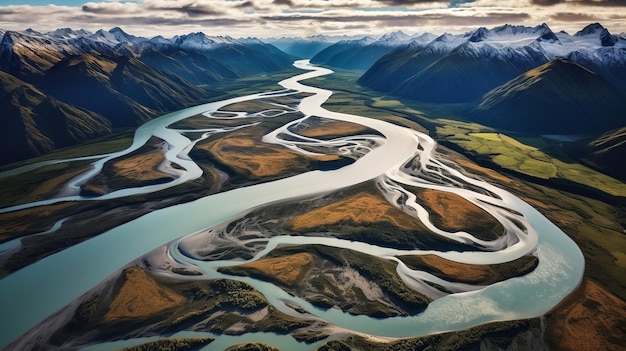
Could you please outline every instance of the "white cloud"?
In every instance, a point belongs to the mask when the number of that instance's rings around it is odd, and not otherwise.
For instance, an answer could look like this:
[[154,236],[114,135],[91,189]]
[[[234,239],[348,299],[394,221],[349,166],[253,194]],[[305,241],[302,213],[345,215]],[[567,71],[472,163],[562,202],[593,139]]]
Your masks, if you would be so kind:
[[123,3],[119,2],[86,2],[82,7],[82,11],[87,12],[111,15],[127,14],[138,13],[142,11],[142,6],[139,4],[131,2],[127,2]]
[[0,29],[24,30],[37,22],[36,30],[45,31],[63,27],[83,28],[91,30],[120,26],[132,34],[148,36],[159,34],[167,36],[197,31],[220,35],[268,37],[266,36],[329,34],[376,34],[398,30],[410,33],[429,31],[437,33],[446,32],[464,32],[480,26],[490,27],[506,23],[532,25],[547,23],[555,30],[576,31],[591,22],[599,21],[615,33],[626,31],[626,7],[600,6],[577,2],[575,6],[548,0],[542,3],[557,3],[550,6],[534,5],[539,0],[495,0],[457,1],[458,6],[450,7],[448,1],[369,0],[234,0],[139,0],[127,1],[87,2],[80,7],[58,6],[0,6]]

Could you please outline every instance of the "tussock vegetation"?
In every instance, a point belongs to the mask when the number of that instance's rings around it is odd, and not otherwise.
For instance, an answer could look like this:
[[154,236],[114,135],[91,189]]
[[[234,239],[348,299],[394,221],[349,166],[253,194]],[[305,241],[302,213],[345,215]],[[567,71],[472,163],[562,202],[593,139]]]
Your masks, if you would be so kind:
[[561,303],[559,307],[548,315],[548,322],[547,337],[549,344],[556,349],[567,351],[591,350],[617,350],[622,346],[626,336],[626,302],[609,293],[592,280],[586,279],[580,288]]
[[215,339],[207,338],[188,338],[182,339],[177,338],[173,339],[163,339],[131,347],[125,348],[119,351],[188,351],[195,350],[212,342]]
[[[243,272],[248,271],[253,275],[266,279],[278,281],[280,285],[289,286],[295,286],[301,283],[312,263],[314,257],[309,253],[299,253],[292,255],[263,259],[239,266]],[[230,269],[231,274],[237,270],[233,268]]]
[[[325,308],[336,306],[343,310],[353,314],[364,314],[370,316],[379,317],[414,314],[424,309],[431,300],[420,294],[410,289],[402,282],[395,270],[396,264],[373,256],[349,250],[319,245],[308,245],[306,246],[289,246],[279,247],[269,253],[267,258],[263,259],[263,267],[272,262],[284,262],[288,264],[290,258],[299,255],[306,255],[313,258],[312,263],[308,264],[308,269],[297,285],[286,284],[283,278],[279,275],[281,270],[262,271],[256,268],[251,268],[249,264],[231,267],[223,267],[219,271],[225,273],[252,277],[272,282],[292,293],[303,298],[320,307]],[[345,278],[344,273],[349,269],[354,270],[364,281],[360,283]],[[379,288],[383,295],[374,300],[367,297],[375,295]]]
[[298,134],[302,135],[302,136],[318,138],[321,137],[326,137],[326,138],[356,134],[364,132],[368,130],[368,128],[362,125],[354,123],[342,121],[330,121],[320,125],[307,128],[298,131]]
[[25,235],[39,232],[43,232],[51,228],[57,220],[61,218],[56,218],[55,213],[77,208],[74,204],[68,203],[61,203],[53,205],[47,206],[41,208],[34,208],[11,212],[0,215],[0,218],[3,224],[0,228],[0,242],[4,242]]
[[70,345],[73,340],[81,339],[81,342],[122,338],[128,335],[136,336],[173,333],[177,331],[192,329],[217,333],[243,334],[249,332],[273,332],[285,334],[310,325],[312,321],[293,318],[283,314],[270,306],[264,296],[248,284],[240,281],[224,279],[197,281],[180,281],[152,276],[145,269],[137,267],[129,267],[105,286],[85,298],[78,306],[69,320],[53,333],[49,341],[55,345]]
[[72,146],[58,149],[40,156],[8,165],[0,166],[0,170],[12,169],[22,165],[27,164],[50,160],[70,158],[85,156],[104,154],[122,150],[126,148],[132,144],[132,133],[125,129],[121,129],[114,134],[103,137],[92,139],[91,141],[83,143],[78,146]]
[[329,202],[324,201],[324,205],[314,205],[309,211],[302,211],[286,208],[281,212],[284,217],[294,216],[285,223],[286,227],[298,233],[317,232],[326,232],[343,239],[360,241],[382,246],[403,249],[428,248],[440,248],[465,250],[470,247],[439,236],[431,232],[417,219],[392,206],[377,191],[371,182],[350,189],[328,198]]
[[289,226],[294,230],[299,231],[309,230],[323,226],[328,226],[343,223],[352,223],[361,225],[376,222],[384,222],[401,228],[408,229],[423,228],[423,225],[416,219],[393,207],[383,198],[367,192],[361,192],[346,199],[313,210],[294,218],[289,222]]
[[284,106],[289,106],[294,108],[299,104],[301,99],[311,95],[307,93],[298,93],[293,95],[270,97],[240,102],[227,105],[221,108],[220,111],[236,112],[245,111],[250,114],[262,112],[268,110],[284,109]]
[[77,161],[75,162],[66,162],[45,166],[33,171],[4,178],[0,178],[0,208],[37,201],[51,197],[59,192],[66,183],[76,176],[90,169],[89,163],[92,161]]
[[89,196],[99,196],[120,189],[137,186],[142,186],[167,182],[173,180],[175,177],[157,169],[165,160],[162,149],[163,140],[153,136],[144,146],[125,156],[106,163],[103,167],[102,172],[84,184],[81,189],[81,194]]
[[425,255],[421,256],[398,256],[409,268],[423,270],[441,278],[447,280],[475,284],[487,285],[510,278],[524,275],[535,269],[539,260],[534,256],[525,256],[513,261],[496,265],[481,265],[465,264],[447,260],[435,255]]
[[182,304],[186,298],[167,288],[159,286],[144,270],[137,267],[133,267],[124,271],[123,276],[124,281],[121,287],[111,302],[107,312],[104,317],[104,321],[111,321],[124,318],[142,318],[156,314],[168,309]]
[[480,239],[487,240],[493,240],[504,234],[504,228],[495,218],[485,211],[458,195],[451,193],[435,190],[427,189],[411,188],[411,190],[417,197],[422,205],[428,209],[430,214],[430,218],[434,225],[443,230],[450,231],[465,231]]
[[436,350],[471,350],[492,349],[496,350],[519,349],[532,349],[534,345],[528,343],[541,338],[540,324],[538,320],[520,320],[514,321],[492,323],[460,331],[433,335],[423,337],[403,339],[387,343],[378,342],[359,336],[351,336],[344,339],[330,341],[321,346],[317,351],[329,351],[334,350],[339,351],[350,350],[373,351]]
[[199,129],[218,128],[238,126],[246,124],[258,122],[260,118],[232,119],[220,119],[210,118],[206,116],[202,115],[197,115],[176,122],[168,126],[168,128],[175,129]]
[[280,351],[277,348],[267,344],[261,343],[246,343],[244,344],[240,344],[232,346],[226,349],[225,351]]
[[240,173],[256,178],[267,177],[304,172],[309,169],[311,160],[328,161],[339,159],[336,155],[312,156],[307,156],[290,150],[282,146],[263,143],[260,140],[263,133],[256,128],[247,128],[247,129],[230,133],[212,142],[198,144],[196,148],[210,152],[212,156],[222,164],[235,169]]

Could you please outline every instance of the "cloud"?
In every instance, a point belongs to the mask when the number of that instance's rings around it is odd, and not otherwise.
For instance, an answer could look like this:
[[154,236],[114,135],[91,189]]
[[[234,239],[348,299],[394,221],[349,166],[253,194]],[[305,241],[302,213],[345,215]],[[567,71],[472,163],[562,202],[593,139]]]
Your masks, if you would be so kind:
[[294,3],[290,0],[273,0],[272,3],[277,5],[281,5],[294,6]]
[[318,23],[367,23],[374,24],[378,27],[397,27],[417,28],[421,26],[447,26],[451,27],[464,26],[496,25],[506,23],[516,23],[528,19],[529,15],[525,13],[508,13],[488,12],[477,15],[473,12],[467,15],[461,15],[442,12],[435,12],[429,13],[419,12],[406,14],[372,13],[363,13],[356,15],[350,15],[337,12],[331,15],[329,14],[299,14],[301,15],[285,14],[262,17],[267,20],[274,22],[307,22],[312,21]]
[[203,0],[185,0],[181,1],[165,0],[144,0],[142,8],[152,11],[168,11],[179,12],[190,16],[215,15],[220,15],[225,14],[224,9],[215,5],[215,2]]
[[560,12],[551,15],[550,18],[555,21],[576,22],[592,22],[596,19],[594,17],[588,14],[582,13]]
[[83,4],[82,11],[98,14],[116,15],[123,14],[135,13],[141,10],[140,9],[139,5],[135,3],[106,2],[101,3],[90,2]]
[[531,0],[532,4],[543,6],[551,6],[559,4],[574,5],[602,6],[626,6],[626,0]]
[[[430,31],[435,33],[450,32],[466,32],[480,26],[494,26],[507,23],[534,26],[544,22],[557,30],[578,30],[591,22],[600,22],[612,32],[618,33],[626,30],[626,0],[608,0],[599,4],[591,4],[591,0],[571,1],[545,0],[455,0],[451,1],[411,0],[138,0],[131,2],[110,1],[100,2],[93,0],[81,6],[0,6],[0,29],[22,30],[37,24],[36,30],[45,31],[63,27],[83,28],[91,30],[121,26],[129,33],[146,36],[159,35],[169,36],[202,30],[215,35],[250,36],[304,35],[327,34],[380,34],[397,30],[402,30],[411,33]],[[624,8],[615,8],[622,3]]]

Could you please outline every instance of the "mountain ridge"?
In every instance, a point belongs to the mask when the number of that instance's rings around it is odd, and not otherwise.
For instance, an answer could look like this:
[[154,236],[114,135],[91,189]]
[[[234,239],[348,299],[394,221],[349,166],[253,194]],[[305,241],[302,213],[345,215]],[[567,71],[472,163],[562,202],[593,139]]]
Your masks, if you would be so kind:
[[[626,92],[626,39],[610,34],[599,22],[587,26],[573,36],[564,32],[554,33],[547,24],[531,27],[506,25],[488,29],[481,27],[474,31],[463,34],[443,34],[428,43],[413,42],[390,51],[371,66],[358,81],[361,85],[397,96],[425,102],[452,103],[465,103],[473,101],[486,92],[528,70],[555,59],[565,57],[590,69],[601,75],[617,89]],[[439,82],[439,91],[431,91],[434,82]],[[469,82],[476,82],[476,86],[468,86]],[[448,73],[457,70],[455,75]]]

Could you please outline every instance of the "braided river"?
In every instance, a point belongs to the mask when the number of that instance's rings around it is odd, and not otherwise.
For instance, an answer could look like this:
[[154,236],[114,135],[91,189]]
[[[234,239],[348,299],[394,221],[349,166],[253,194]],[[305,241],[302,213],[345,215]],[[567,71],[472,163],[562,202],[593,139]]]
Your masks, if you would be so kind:
[[[194,201],[157,210],[110,230],[91,239],[40,260],[0,280],[0,348],[6,347],[39,323],[73,301],[132,261],[166,244],[175,261],[202,271],[203,275],[192,279],[234,278],[217,272],[217,268],[257,260],[277,246],[285,244],[318,244],[353,250],[397,262],[397,272],[406,285],[436,299],[421,313],[408,317],[374,318],[352,315],[336,309],[322,309],[291,295],[270,283],[251,278],[235,277],[253,285],[274,307],[291,316],[320,319],[331,325],[353,332],[391,338],[410,337],[463,329],[489,322],[536,317],[545,314],[579,285],[584,271],[584,261],[581,251],[571,239],[535,209],[512,194],[489,183],[466,175],[442,160],[432,137],[414,130],[376,119],[325,110],[321,105],[332,95],[331,91],[305,85],[300,81],[331,74],[330,70],[312,65],[307,61],[296,61],[294,65],[306,72],[279,82],[286,90],[266,92],[214,102],[178,111],[150,121],[137,129],[133,143],[128,149],[111,154],[95,156],[92,170],[68,184],[61,197],[0,209],[3,213],[65,201],[95,201],[156,191],[198,178],[203,171],[186,155],[200,139],[191,140],[178,130],[167,128],[173,123],[198,114],[208,115],[225,105],[273,96],[283,96],[299,92],[308,93],[297,108],[304,115],[358,123],[380,134],[322,140],[293,136],[290,127],[302,120],[292,122],[263,137],[263,142],[281,145],[305,154],[307,145],[331,147],[362,155],[353,163],[334,170],[312,171],[282,179],[214,194]],[[262,206],[329,193],[372,179],[390,203],[421,220],[432,232],[458,242],[482,248],[474,251],[401,250],[335,238],[307,236],[276,236],[261,240],[266,246],[249,261],[206,261],[185,253],[187,248],[208,235],[211,230]],[[139,149],[153,135],[169,144],[164,157],[182,167],[166,170],[177,175],[175,180],[167,183],[120,190],[96,198],[79,196],[78,189],[80,183],[101,171],[103,163]],[[502,224],[507,233],[493,241],[480,240],[465,232],[446,232],[435,227],[407,187],[432,189],[457,194],[491,214]],[[407,267],[395,256],[408,255],[433,254],[456,262],[472,264],[497,264],[511,261],[528,254],[535,254],[540,262],[531,273],[485,286],[454,283]],[[218,339],[210,345],[212,350],[245,341],[264,341],[286,350],[315,348],[317,344],[296,344],[292,337],[267,333],[257,333],[236,337],[184,332],[180,335],[209,335]],[[105,343],[89,348],[106,350],[139,343],[145,339]],[[68,160],[55,160],[0,173],[0,177],[28,172],[36,167]],[[203,130],[205,138],[215,133],[227,133],[234,128]],[[451,294],[441,294],[425,281],[444,287]],[[289,304],[301,306],[307,313],[294,311]]]

